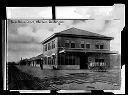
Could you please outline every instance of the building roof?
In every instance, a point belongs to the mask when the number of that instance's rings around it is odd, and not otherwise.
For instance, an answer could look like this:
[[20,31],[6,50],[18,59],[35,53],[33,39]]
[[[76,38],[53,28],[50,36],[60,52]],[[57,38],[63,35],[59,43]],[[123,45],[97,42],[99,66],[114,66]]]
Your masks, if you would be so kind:
[[30,58],[29,61],[35,60],[39,59],[44,58],[44,54],[41,54],[35,57]]
[[41,55],[36,56],[36,59],[39,59],[44,58],[44,54],[39,54]]
[[90,32],[85,30],[79,29],[72,27],[74,28],[70,28],[66,30],[59,32],[59,34],[70,34],[79,35],[92,36],[102,37],[106,37],[106,36],[95,33]]
[[112,40],[113,38],[114,37],[110,37],[102,35],[101,35],[97,33],[90,32],[85,30],[79,29],[72,27],[74,28],[70,28],[66,30],[64,30],[60,32],[54,34],[49,37],[42,42],[43,43],[47,42],[47,41],[56,36],[67,36],[65,37],[69,36],[72,37],[70,36],[74,37],[77,37],[84,38],[82,37],[86,38],[95,39],[99,39]]

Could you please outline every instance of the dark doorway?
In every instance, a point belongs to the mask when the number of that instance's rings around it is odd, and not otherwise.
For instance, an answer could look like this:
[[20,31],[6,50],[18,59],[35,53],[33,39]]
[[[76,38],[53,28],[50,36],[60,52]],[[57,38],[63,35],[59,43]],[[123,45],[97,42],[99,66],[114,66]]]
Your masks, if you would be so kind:
[[80,69],[88,69],[88,56],[86,54],[82,53],[80,55]]

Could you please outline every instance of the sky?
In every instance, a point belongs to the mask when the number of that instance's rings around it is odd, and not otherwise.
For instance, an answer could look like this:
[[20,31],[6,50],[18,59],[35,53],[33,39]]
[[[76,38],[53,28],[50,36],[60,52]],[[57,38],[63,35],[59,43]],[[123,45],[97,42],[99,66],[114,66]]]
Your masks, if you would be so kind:
[[[42,18],[44,15],[44,18],[47,17],[48,13],[45,11],[50,9],[45,8],[44,10],[42,10],[41,9],[37,11],[36,10],[32,12],[32,10],[25,8],[27,9],[17,8],[12,8],[11,10],[11,13],[8,9],[9,14],[9,16],[7,12],[8,22],[8,47],[7,55],[8,61],[19,61],[21,57],[24,58],[30,58],[34,56],[36,56],[42,53],[43,53],[41,42],[42,41],[54,33],[59,32],[66,29],[73,27],[80,29],[86,30],[92,32],[97,33],[108,36],[114,37],[114,40],[112,40],[110,46],[112,51],[119,51],[117,52],[121,53],[121,32],[123,29],[125,25],[124,8],[124,6],[120,5],[114,5],[116,6],[102,7],[69,7],[68,9],[65,7],[56,7],[56,18],[60,19],[63,18],[67,19],[67,18],[71,19],[69,18],[80,19],[78,18],[85,19],[89,19],[87,20],[55,20],[59,22],[60,23],[49,23],[49,20],[41,20],[38,15],[42,15]],[[19,16],[20,11],[28,17],[29,17],[29,11],[30,13],[31,18],[32,17],[31,15],[36,13],[39,12],[33,19],[19,19],[15,20],[14,18],[17,17],[14,15],[18,14]],[[42,23],[37,23],[35,22],[39,20]],[[24,23],[19,23],[15,21],[21,21]],[[23,15],[19,17],[21,18],[26,17]],[[12,15],[13,13],[13,17],[11,20]],[[38,18],[39,19],[36,19],[34,18]],[[13,12],[12,9],[14,10]],[[71,16],[66,16],[69,15]]]
[[50,19],[52,18],[52,8],[50,7],[35,7],[37,8],[33,7],[6,7],[7,17],[9,19],[36,19],[36,18],[40,19],[44,18],[47,19],[45,18]]

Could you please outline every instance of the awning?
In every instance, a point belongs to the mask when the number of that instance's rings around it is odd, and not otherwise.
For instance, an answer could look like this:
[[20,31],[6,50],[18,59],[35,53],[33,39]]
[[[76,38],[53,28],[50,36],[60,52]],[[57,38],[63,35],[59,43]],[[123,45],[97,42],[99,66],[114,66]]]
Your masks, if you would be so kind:
[[76,49],[64,49],[58,52],[60,53],[73,52],[74,52],[78,53],[76,52],[81,53],[79,52],[88,53],[97,53],[110,54],[117,54],[119,52],[115,51],[103,50],[93,50],[79,49],[80,50]]
[[84,51],[87,53],[97,53],[110,54],[117,54],[119,52],[113,51]]
[[54,53],[52,53],[52,55],[57,55]]

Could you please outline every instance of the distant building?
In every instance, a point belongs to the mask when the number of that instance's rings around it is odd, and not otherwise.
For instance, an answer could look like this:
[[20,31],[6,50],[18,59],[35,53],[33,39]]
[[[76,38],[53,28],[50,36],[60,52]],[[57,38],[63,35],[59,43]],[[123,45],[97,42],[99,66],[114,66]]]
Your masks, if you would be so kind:
[[44,56],[45,55],[41,54],[35,57],[29,58],[31,59],[26,59],[26,65],[32,66],[39,67],[43,68]]
[[110,41],[114,39],[113,37],[109,37],[95,33],[90,32],[83,30],[75,28],[71,28],[54,34],[49,37],[42,42],[43,48],[44,61],[43,68],[51,69],[54,67],[60,69],[90,69],[97,66],[101,67],[101,66],[106,68],[107,70],[110,66],[110,54],[116,54],[116,52],[110,51]]

